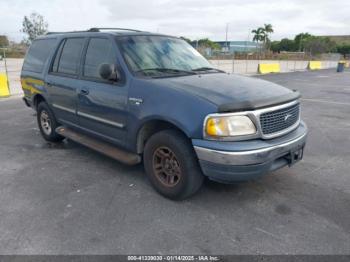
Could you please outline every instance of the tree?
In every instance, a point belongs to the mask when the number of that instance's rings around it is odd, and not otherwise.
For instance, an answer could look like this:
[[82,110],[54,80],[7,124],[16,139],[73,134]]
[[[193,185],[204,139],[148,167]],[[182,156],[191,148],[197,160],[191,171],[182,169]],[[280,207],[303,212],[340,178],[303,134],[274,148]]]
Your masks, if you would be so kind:
[[318,54],[332,52],[336,51],[336,43],[333,41],[328,37],[310,36],[305,43],[305,50],[309,51],[312,55],[316,55]]
[[48,23],[45,21],[43,16],[37,13],[33,12],[34,13],[31,13],[29,17],[25,15],[22,24],[22,28],[21,32],[25,33],[29,36],[28,37],[24,39],[24,40],[26,44],[30,44],[34,39],[41,35],[43,35],[47,33],[48,27]]
[[296,35],[294,39],[295,45],[298,49],[298,50],[300,53],[303,49],[304,51],[304,46],[306,41],[311,37],[312,37],[312,35],[308,33],[301,33],[297,35]]
[[296,48],[294,40],[290,40],[290,39],[285,38],[280,41],[280,51],[286,51],[291,52],[296,51]]
[[198,46],[204,48],[210,48],[214,50],[218,50],[222,48],[221,47],[218,43],[216,43],[207,38],[202,38],[204,39],[199,39],[198,42]]
[[273,28],[271,24],[264,24],[264,26],[262,27],[260,27],[251,31],[254,35],[253,37],[253,41],[258,42],[256,43],[263,42],[264,47],[266,48],[270,45],[270,41],[269,34],[273,33],[274,32]]
[[271,43],[270,48],[272,52],[280,52],[281,50],[281,49],[280,45],[281,41],[274,41],[272,42]]
[[9,46],[9,42],[7,36],[3,35],[0,35],[0,47],[5,47]]
[[338,45],[337,48],[337,52],[341,54],[345,57],[346,55],[350,55],[350,44],[341,44],[343,45]]
[[250,32],[254,34],[253,39],[253,41],[256,41],[258,43],[264,40],[264,29],[260,27],[258,28],[253,30]]
[[180,38],[188,43],[194,47],[198,47],[203,49],[204,48],[210,48],[214,50],[218,50],[222,48],[221,47],[218,43],[216,43],[207,38],[204,38],[196,40],[192,40],[188,38],[184,37],[180,37]]
[[264,35],[263,33],[264,38],[263,41],[265,45],[270,42],[269,35],[270,34],[274,32],[273,28],[271,24],[264,24],[263,31]]
[[284,51],[291,52],[296,50],[296,48],[294,40],[290,40],[290,39],[285,38],[280,41],[273,41],[271,44],[271,49],[273,52],[277,52]]

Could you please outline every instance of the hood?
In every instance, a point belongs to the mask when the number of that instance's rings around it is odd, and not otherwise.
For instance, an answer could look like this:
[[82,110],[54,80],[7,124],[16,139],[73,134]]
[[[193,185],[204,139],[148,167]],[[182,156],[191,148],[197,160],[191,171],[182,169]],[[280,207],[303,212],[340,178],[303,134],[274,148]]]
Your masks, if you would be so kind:
[[300,95],[299,93],[288,89],[277,84],[256,78],[220,73],[212,73],[206,74],[169,78],[153,79],[159,84],[173,88],[180,89],[209,101],[217,106],[219,112],[229,112],[247,110],[251,110],[280,104],[297,99]]

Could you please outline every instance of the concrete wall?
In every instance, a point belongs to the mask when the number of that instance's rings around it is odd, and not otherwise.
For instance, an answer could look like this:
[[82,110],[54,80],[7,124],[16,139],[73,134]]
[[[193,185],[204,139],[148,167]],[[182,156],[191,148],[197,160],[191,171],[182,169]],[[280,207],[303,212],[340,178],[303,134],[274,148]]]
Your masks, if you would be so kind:
[[[229,73],[248,74],[258,74],[258,67],[259,63],[279,63],[281,68],[281,72],[291,72],[296,71],[307,70],[308,65],[309,61],[277,60],[236,60],[210,60],[213,66],[217,68],[225,71]],[[322,68],[326,69],[327,68],[336,68],[338,61],[322,61]]]
[[[7,64],[8,76],[10,87],[10,94],[12,95],[21,94],[22,90],[20,80],[20,72],[22,67],[23,61],[23,59],[14,59],[8,58],[10,59],[6,59]],[[3,59],[1,62],[0,60],[0,73],[5,73],[5,63]]]

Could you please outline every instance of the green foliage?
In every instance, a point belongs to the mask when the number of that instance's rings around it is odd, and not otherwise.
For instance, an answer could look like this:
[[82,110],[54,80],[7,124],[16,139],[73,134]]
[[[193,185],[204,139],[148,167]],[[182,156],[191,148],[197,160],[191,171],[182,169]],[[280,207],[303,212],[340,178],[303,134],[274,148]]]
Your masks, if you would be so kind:
[[328,37],[314,36],[308,33],[301,33],[295,36],[294,40],[289,39],[285,38],[280,41],[274,41],[271,45],[271,51],[276,52],[284,51],[291,52],[304,51],[309,52],[313,55],[315,55],[323,53],[334,52],[337,50],[335,42]]
[[220,50],[221,48],[222,47],[218,44],[214,42],[207,38],[205,38],[197,40],[190,40],[189,38],[183,37],[179,37],[190,44],[195,47],[198,45],[199,48],[210,48],[214,50]]
[[295,36],[294,40],[295,44],[296,50],[300,51],[304,50],[305,42],[307,42],[312,36],[312,35],[306,32],[307,33],[301,33]]
[[0,35],[0,47],[5,47],[9,46],[9,42],[7,36],[3,35]]
[[43,35],[47,33],[48,27],[48,23],[46,22],[45,21],[43,16],[37,13],[33,12],[34,13],[31,13],[29,17],[25,16],[24,17],[22,24],[22,28],[21,32],[27,33],[28,37],[24,39],[24,40],[26,44],[30,44],[34,39],[41,35]]
[[280,41],[274,41],[272,42],[270,47],[271,51],[275,52],[279,52],[283,51],[292,52],[296,51],[296,46],[294,40],[290,40],[290,39],[285,38]]
[[343,45],[338,45],[337,48],[337,52],[343,55],[343,56],[348,55],[350,54],[350,44],[341,44]]
[[333,41],[328,37],[311,36],[305,41],[304,46],[305,50],[309,51],[310,53],[314,55],[323,53],[334,52],[336,51],[336,43]]
[[199,39],[198,42],[198,46],[202,48],[210,48],[214,50],[218,50],[221,49],[221,46],[218,44],[212,41],[207,38],[203,38],[205,39]]
[[272,41],[270,45],[270,50],[274,52],[278,52],[282,51],[280,49],[280,41]]
[[253,30],[250,32],[254,34],[253,39],[253,41],[260,42],[264,41],[265,37],[264,29],[261,27],[258,28]]
[[251,31],[254,35],[253,37],[253,41],[259,42],[263,42],[265,44],[270,42],[269,34],[273,33],[274,32],[273,28],[271,24],[264,24],[264,26],[262,27],[260,27]]

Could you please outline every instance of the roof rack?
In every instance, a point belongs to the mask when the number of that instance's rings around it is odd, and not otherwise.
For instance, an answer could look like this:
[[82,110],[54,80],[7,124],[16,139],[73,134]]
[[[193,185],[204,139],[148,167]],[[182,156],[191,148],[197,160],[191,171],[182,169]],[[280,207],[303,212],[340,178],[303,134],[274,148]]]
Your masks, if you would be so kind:
[[104,30],[113,31],[126,31],[139,32],[143,32],[139,30],[138,30],[123,28],[99,28],[95,27],[97,28],[91,28],[87,30],[83,31],[77,31],[59,32],[50,32],[46,33],[46,35],[57,34],[77,33],[92,32],[100,32]]
[[47,32],[46,35],[56,34],[60,34],[73,33],[79,33],[88,32],[86,31],[69,31],[67,32]]
[[121,28],[90,28],[90,29],[86,31],[91,32],[101,32],[101,30],[105,30],[114,31],[112,30],[119,31],[130,31],[137,32],[141,32],[143,31],[133,29]]

